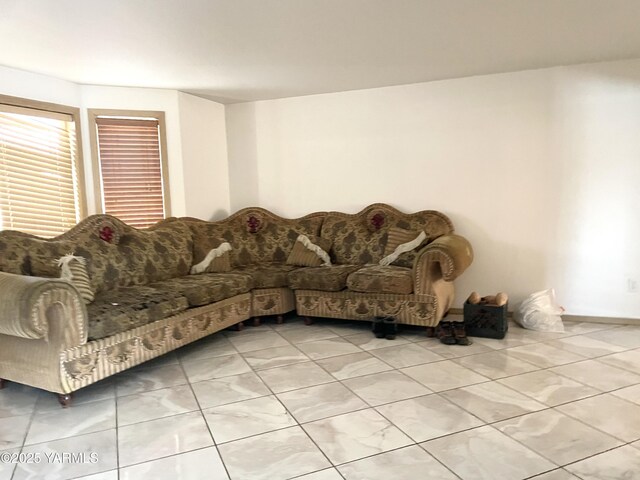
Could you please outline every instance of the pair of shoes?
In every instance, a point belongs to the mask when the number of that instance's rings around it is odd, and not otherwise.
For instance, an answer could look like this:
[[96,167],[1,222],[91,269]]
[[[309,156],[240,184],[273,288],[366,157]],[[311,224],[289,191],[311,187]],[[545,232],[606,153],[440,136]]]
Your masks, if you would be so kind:
[[446,321],[441,321],[438,325],[436,330],[436,334],[441,343],[448,345],[453,345],[457,342],[454,336],[452,322]]
[[396,338],[397,329],[397,325],[393,317],[375,317],[373,320],[373,325],[372,329],[374,334],[377,338],[385,338],[392,340]]
[[465,327],[463,322],[454,322],[442,321],[438,324],[437,331],[437,335],[442,344],[451,345],[457,344],[460,345],[467,346],[472,344],[471,340],[467,337]]
[[453,326],[453,331],[456,343],[459,345],[467,346],[472,344],[472,342],[467,336],[465,327],[464,322],[451,322]]

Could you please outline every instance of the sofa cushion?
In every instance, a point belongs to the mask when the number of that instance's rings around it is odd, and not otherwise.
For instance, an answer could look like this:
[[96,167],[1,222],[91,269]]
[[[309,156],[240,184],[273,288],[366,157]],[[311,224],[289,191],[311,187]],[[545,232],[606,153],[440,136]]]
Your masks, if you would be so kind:
[[421,247],[431,241],[424,231],[414,231],[393,227],[388,230],[387,240],[384,252],[384,258],[380,260],[379,265],[393,265],[412,268],[417,253]]
[[323,223],[320,237],[332,239],[333,243],[331,250],[332,260],[339,264],[363,265],[377,263],[383,258],[385,247],[387,243],[389,229],[393,227],[414,231],[423,231],[432,240],[446,234],[453,233],[453,226],[450,220],[444,214],[434,211],[427,210],[409,214],[405,214],[388,205],[380,204],[373,204],[354,215],[337,212],[330,212]]
[[[188,225],[175,219],[162,221],[146,229],[136,229],[109,215],[94,215],[85,219],[64,234],[51,239],[40,238],[18,232],[0,231],[0,254],[4,250],[17,252],[6,262],[0,262],[0,266],[7,271],[14,272],[19,269],[22,273],[36,276],[54,278],[59,277],[58,259],[70,253],[85,258],[92,289],[97,293],[117,288],[135,285],[142,285],[170,278],[187,275],[193,262],[192,235]],[[105,236],[104,227],[105,221],[113,226],[118,233]],[[29,257],[21,258],[25,251]]]
[[314,213],[298,219],[286,219],[260,208],[246,208],[221,221],[211,222],[190,218],[182,219],[190,225],[196,244],[203,238],[209,237],[223,240],[230,243],[233,249],[230,253],[232,266],[249,265],[258,265],[268,263],[284,263],[292,249],[299,235],[319,235],[321,227],[325,214],[321,212]]
[[106,337],[159,320],[170,317],[187,309],[188,305],[187,299],[178,292],[162,291],[146,286],[131,286],[102,292],[96,296],[94,302],[87,306],[89,323],[88,330],[88,340],[95,340]]
[[290,273],[288,278],[290,288],[295,289],[302,289],[326,291],[339,291],[346,288],[347,277],[352,273],[362,267],[358,265],[331,265],[333,266],[309,267],[301,268]]
[[60,278],[73,284],[79,292],[81,296],[86,304],[93,302],[95,296],[90,284],[90,280],[86,268],[86,260],[82,257],[70,255],[66,255],[58,260],[58,264],[60,265]]
[[253,281],[249,275],[237,273],[208,273],[199,275],[191,275],[183,277],[170,279],[155,283],[150,286],[164,292],[175,292],[184,296],[188,300],[189,306],[193,307],[206,305],[250,291],[253,287]]
[[347,279],[347,285],[348,289],[356,292],[371,293],[411,294],[413,291],[412,270],[405,267],[372,265],[373,266],[366,266],[349,275]]
[[[213,239],[201,243],[197,251],[194,245],[194,264],[190,271],[191,274],[208,273],[221,273],[231,271],[230,254],[232,247],[229,243],[218,239]],[[203,255],[200,250],[205,244],[212,247]]]
[[234,268],[233,272],[242,273],[250,276],[253,280],[254,284],[254,288],[272,288],[285,287],[289,285],[288,274],[299,267],[278,263],[262,265],[252,265],[242,266]]
[[300,235],[296,241],[286,261],[288,265],[312,267],[323,266],[329,266],[331,263],[328,252],[331,246],[331,240],[313,236]]

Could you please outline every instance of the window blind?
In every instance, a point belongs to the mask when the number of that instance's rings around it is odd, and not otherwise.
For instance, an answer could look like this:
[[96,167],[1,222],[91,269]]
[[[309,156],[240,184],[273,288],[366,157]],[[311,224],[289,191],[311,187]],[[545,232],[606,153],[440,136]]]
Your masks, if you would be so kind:
[[101,175],[104,212],[115,216],[130,225],[139,228],[148,227],[165,217],[165,204],[163,190],[161,155],[159,132],[159,123],[157,119],[143,119],[96,117],[98,151]]
[[71,115],[10,105],[0,104],[0,229],[12,229],[43,237],[52,237],[63,233],[78,222],[80,216],[75,122]]

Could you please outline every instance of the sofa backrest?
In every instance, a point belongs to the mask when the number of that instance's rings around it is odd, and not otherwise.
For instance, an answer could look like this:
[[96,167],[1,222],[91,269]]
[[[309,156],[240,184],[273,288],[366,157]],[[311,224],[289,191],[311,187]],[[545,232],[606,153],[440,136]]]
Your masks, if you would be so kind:
[[232,247],[230,254],[232,266],[237,266],[277,262],[284,263],[292,249],[296,240],[300,234],[319,236],[323,220],[326,216],[326,212],[316,212],[297,219],[286,219],[264,209],[256,207],[250,207],[241,210],[227,218],[219,221],[205,221],[189,217],[180,219],[188,224],[192,230],[194,242],[194,263],[200,262],[211,247],[210,239],[217,239],[228,242]]
[[339,264],[358,264],[376,263],[383,259],[389,228],[394,227],[415,231],[425,231],[430,242],[440,236],[454,232],[453,224],[447,216],[437,211],[427,210],[410,214],[406,214],[386,204],[378,203],[369,206],[358,213],[353,215],[337,212],[329,212],[324,221],[321,232],[322,237],[332,240],[331,256],[333,261]]
[[131,285],[149,283],[188,274],[192,261],[192,241],[190,228],[183,222],[170,220],[162,221],[147,229],[136,229],[109,215],[94,215],[85,219],[64,234],[51,239],[44,239],[16,231],[0,230],[0,270],[10,273],[47,277],[59,277],[60,271],[56,260],[69,253],[84,257],[87,261],[87,267],[92,286],[95,292]]

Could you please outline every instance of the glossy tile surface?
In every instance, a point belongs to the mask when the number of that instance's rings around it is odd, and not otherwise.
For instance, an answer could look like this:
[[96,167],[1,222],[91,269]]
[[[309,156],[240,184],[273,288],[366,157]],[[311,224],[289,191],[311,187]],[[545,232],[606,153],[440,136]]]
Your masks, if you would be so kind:
[[329,480],[428,479],[565,480],[637,478],[640,434],[640,327],[565,322],[565,333],[532,332],[511,324],[505,340],[474,338],[472,346],[446,346],[417,328],[403,328],[396,340],[375,339],[368,323],[318,319],[309,327],[293,315],[282,325],[267,317],[261,327],[248,327],[241,331],[223,331],[76,392],[72,408],[62,410],[54,394],[9,382],[0,393],[0,452],[98,453],[98,462],[45,465],[0,463],[0,480],[28,479],[125,480],[152,478],[234,480],[272,479]]
[[601,432],[558,411],[552,410],[545,410],[496,423],[494,427],[559,465],[564,465],[602,452],[622,444],[622,442],[611,436]]
[[190,385],[181,385],[179,386],[131,395],[119,398],[117,404],[118,416],[117,420],[119,426],[121,426],[189,412],[199,409],[197,402]]
[[410,438],[373,409],[367,409],[305,424],[303,428],[334,464],[344,463],[368,456],[395,449],[413,443]]
[[422,444],[426,450],[464,480],[519,480],[553,469],[556,465],[490,426],[484,426],[479,428],[458,433]]
[[342,355],[323,359],[317,361],[318,364],[337,379],[340,380],[393,370],[391,366],[367,352],[360,352],[347,355]]
[[297,425],[296,421],[286,410],[280,401],[274,396],[267,396],[212,408],[202,411],[215,441],[218,445],[227,442],[250,436]]
[[205,409],[216,406],[263,396],[268,395],[270,391],[261,379],[253,372],[243,374],[215,379],[194,383],[191,385],[201,408]]
[[[27,447],[22,450],[23,454],[40,455],[41,462],[35,463],[22,463],[17,465],[13,476],[14,480],[47,478],[51,480],[60,479],[69,479],[112,470],[117,468],[116,429],[111,429],[105,431],[57,440]],[[65,455],[75,454],[74,458],[63,456]]]
[[119,462],[121,467],[156,459],[167,456],[213,445],[213,441],[201,412],[198,411],[126,426],[118,428],[118,440]]
[[[375,409],[417,442],[421,442],[479,426],[485,424],[481,420],[460,408],[439,395],[434,394],[388,404]],[[438,412],[437,416],[432,414]]]
[[623,446],[567,466],[565,468],[583,480],[640,480],[640,455],[638,451],[631,446]]
[[392,371],[348,379],[342,383],[370,405],[375,406],[404,399],[421,396],[432,392],[429,389],[402,373],[397,371]]
[[329,462],[299,426],[255,436],[221,445],[219,451],[232,479],[237,480],[253,479],[260,480],[282,480],[323,469],[330,466]]
[[279,399],[300,423],[304,423],[353,411],[368,408],[367,404],[350,390],[339,382],[330,383],[283,393],[277,395]]
[[172,456],[120,469],[120,480],[138,480],[143,479],[166,480],[189,479],[228,480],[229,478],[216,448],[210,447]]
[[341,465],[338,469],[347,480],[414,480],[422,478],[432,480],[456,480],[457,478],[454,474],[436,460],[432,456],[419,446],[413,445]]

